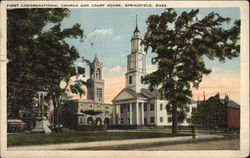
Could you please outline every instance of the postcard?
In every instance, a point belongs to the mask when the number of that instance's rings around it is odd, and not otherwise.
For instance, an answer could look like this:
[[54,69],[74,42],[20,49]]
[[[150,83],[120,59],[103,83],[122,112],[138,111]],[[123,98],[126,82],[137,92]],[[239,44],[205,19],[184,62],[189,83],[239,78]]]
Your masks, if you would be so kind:
[[247,157],[249,153],[249,12],[248,2],[242,1],[9,1],[1,1],[1,45],[0,54],[1,74],[0,78],[1,92],[1,157],[137,157]]

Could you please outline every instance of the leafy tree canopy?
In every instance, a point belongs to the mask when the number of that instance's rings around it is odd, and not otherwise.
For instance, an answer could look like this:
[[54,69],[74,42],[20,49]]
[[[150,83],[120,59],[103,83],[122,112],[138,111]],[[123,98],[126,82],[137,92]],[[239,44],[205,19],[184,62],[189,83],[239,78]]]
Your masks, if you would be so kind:
[[[59,87],[61,80],[68,80],[70,76],[75,75],[75,69],[73,64],[76,59],[79,58],[79,53],[74,46],[70,46],[65,40],[67,38],[83,38],[83,30],[81,29],[79,24],[75,24],[72,28],[61,29],[61,22],[65,17],[69,16],[70,12],[68,9],[51,9],[13,9],[7,11],[7,57],[9,61],[7,65],[7,79],[8,101],[8,114],[16,117],[20,108],[24,106],[31,106],[33,97],[36,91],[40,90],[49,92],[49,94],[53,99],[56,106],[58,104],[64,90]],[[52,28],[47,31],[43,31],[48,24],[53,24]]]
[[152,58],[152,64],[156,64],[159,68],[157,70],[147,75],[145,78],[146,83],[149,83],[150,89],[157,87],[159,87],[161,92],[168,101],[168,104],[172,105],[173,111],[173,133],[177,133],[177,126],[178,122],[177,117],[177,107],[182,108],[185,104],[190,103],[192,95],[191,87],[198,88],[202,80],[203,75],[208,75],[212,71],[205,66],[204,57],[205,56],[212,60],[216,58],[223,62],[227,59],[231,59],[239,56],[240,50],[239,40],[240,28],[240,20],[236,20],[231,28],[225,29],[222,25],[230,22],[230,18],[224,17],[215,12],[210,13],[202,19],[198,19],[199,9],[192,10],[189,12],[184,11],[178,16],[174,9],[168,9],[160,15],[153,15],[149,16],[146,22],[148,26],[144,39],[145,49],[152,48],[152,52],[157,56]]

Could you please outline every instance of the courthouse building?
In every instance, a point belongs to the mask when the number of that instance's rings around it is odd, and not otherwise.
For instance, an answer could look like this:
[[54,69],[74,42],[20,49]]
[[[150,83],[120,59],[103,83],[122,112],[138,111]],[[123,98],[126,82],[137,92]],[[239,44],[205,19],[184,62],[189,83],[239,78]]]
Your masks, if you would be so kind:
[[[172,121],[171,114],[168,114],[166,108],[167,100],[162,99],[158,89],[154,89],[153,91],[150,91],[147,85],[143,83],[143,78],[146,74],[146,54],[143,47],[142,40],[143,40],[137,25],[133,33],[131,40],[131,53],[127,57],[127,71],[125,74],[125,88],[121,90],[113,100],[112,100],[114,108],[113,117],[113,123],[121,125],[129,125],[142,126],[146,125],[163,126],[172,126]],[[189,110],[186,118],[181,125],[188,125],[189,123],[186,119],[190,120],[192,108],[196,108],[196,104],[194,101],[188,108]]]
[[100,61],[97,56],[96,56],[93,61],[89,66],[90,70],[90,75],[88,81],[87,79],[88,84],[87,89],[87,99],[68,99],[63,106],[62,111],[62,122],[64,126],[69,127],[73,127],[81,125],[102,125],[106,124],[108,125],[112,123],[112,108],[111,104],[104,103],[104,81],[102,77],[102,65],[103,65]]

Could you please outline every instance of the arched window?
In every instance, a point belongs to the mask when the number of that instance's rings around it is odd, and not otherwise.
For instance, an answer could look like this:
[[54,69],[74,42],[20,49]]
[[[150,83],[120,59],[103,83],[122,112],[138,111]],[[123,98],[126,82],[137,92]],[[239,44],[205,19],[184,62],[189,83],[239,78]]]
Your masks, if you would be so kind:
[[98,68],[97,67],[96,73],[96,77],[97,79],[101,79],[101,70]]
[[145,83],[144,82],[144,77],[142,75],[140,79],[141,80],[141,84]]
[[129,79],[129,84],[132,84],[132,76],[130,74]]

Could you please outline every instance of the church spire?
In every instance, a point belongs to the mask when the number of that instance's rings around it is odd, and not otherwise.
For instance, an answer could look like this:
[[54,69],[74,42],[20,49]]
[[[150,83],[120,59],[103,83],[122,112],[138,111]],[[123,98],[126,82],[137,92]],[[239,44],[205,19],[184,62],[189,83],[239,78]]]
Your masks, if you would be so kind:
[[136,27],[134,31],[134,33],[139,32],[140,32],[137,25],[137,14],[136,16]]

